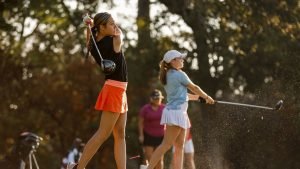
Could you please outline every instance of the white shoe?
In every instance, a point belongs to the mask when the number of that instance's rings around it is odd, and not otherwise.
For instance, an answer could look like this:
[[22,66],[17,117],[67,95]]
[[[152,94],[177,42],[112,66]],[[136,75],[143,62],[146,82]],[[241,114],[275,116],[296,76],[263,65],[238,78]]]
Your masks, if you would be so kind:
[[78,165],[74,163],[69,163],[66,168],[67,169],[74,169],[72,168],[76,169],[74,167]]

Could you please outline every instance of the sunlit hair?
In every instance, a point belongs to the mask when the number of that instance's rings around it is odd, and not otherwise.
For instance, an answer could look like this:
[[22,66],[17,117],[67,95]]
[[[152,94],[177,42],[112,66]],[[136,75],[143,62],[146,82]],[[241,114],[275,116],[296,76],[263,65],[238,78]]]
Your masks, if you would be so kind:
[[160,67],[159,78],[160,82],[164,85],[168,84],[167,83],[166,75],[168,70],[172,68],[171,64],[170,63],[166,63],[163,59],[160,63]]
[[100,25],[105,25],[107,24],[109,19],[111,16],[112,15],[106,12],[102,12],[104,13],[99,13],[95,15],[93,21],[94,21],[94,25],[93,27],[94,29],[98,29]]
[[[112,15],[106,12],[101,12],[103,13],[98,13],[94,16],[93,21],[94,24],[92,28],[91,29],[92,33],[91,36],[92,36],[96,39],[98,31],[99,33],[100,31],[100,25],[102,25],[106,26],[106,23],[107,25],[109,19],[111,16]],[[89,38],[88,47],[88,51],[86,57],[88,56],[90,51],[93,44],[92,41],[92,37]]]

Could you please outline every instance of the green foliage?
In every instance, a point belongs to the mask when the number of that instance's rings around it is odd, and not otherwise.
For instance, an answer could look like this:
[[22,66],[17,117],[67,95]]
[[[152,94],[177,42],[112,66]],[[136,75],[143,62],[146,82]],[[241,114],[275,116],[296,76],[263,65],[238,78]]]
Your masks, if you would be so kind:
[[[273,105],[278,99],[284,99],[284,108],[279,112],[270,112],[217,105],[213,106],[201,106],[192,103],[189,110],[193,128],[197,165],[203,168],[217,168],[221,161],[224,167],[233,168],[299,168],[299,151],[296,146],[299,141],[299,100],[300,91],[299,24],[299,2],[291,0],[273,1],[218,1],[184,0],[168,1],[164,0],[152,1],[151,4],[165,5],[160,15],[150,19],[150,1],[139,1],[136,24],[138,36],[137,46],[129,46],[124,50],[127,60],[129,72],[128,100],[129,108],[126,132],[128,156],[140,154],[137,139],[137,113],[140,107],[148,101],[149,92],[154,88],[163,89],[157,79],[159,70],[158,64],[165,52],[172,48],[188,52],[185,70],[192,80],[211,95],[219,99],[263,105]],[[3,141],[0,142],[0,161],[13,151],[13,147],[19,134],[24,131],[30,131],[42,136],[44,140],[38,151],[38,160],[42,168],[58,168],[62,158],[71,146],[74,138],[79,137],[87,141],[97,129],[100,115],[92,108],[103,82],[103,76],[96,65],[84,59],[85,38],[81,15],[85,12],[94,13],[99,2],[94,0],[84,1],[73,1],[78,4],[72,9],[65,1],[50,0],[34,1],[5,1],[0,4],[1,13],[0,24],[0,136]],[[90,167],[96,168],[100,166],[108,169],[115,168],[112,151],[113,141],[111,137],[91,162]],[[191,28],[192,33],[181,31],[174,36],[166,36],[162,30],[164,26],[175,29],[180,27],[179,21],[171,19],[174,13]],[[113,7],[114,1],[100,1]],[[197,70],[193,66],[193,60],[198,60]],[[183,42],[190,44],[190,48],[185,48]],[[132,40],[125,36],[125,44]],[[134,161],[129,161],[130,165],[136,165]]]
[[[76,10],[70,10],[66,6],[63,1],[39,1],[38,3],[26,1],[15,2],[11,1],[4,4],[4,9],[1,14],[3,14],[6,27],[1,27],[1,84],[1,111],[0,120],[1,125],[0,134],[4,141],[0,143],[1,154],[0,155],[0,160],[12,152],[12,148],[16,142],[17,137],[21,132],[28,131],[36,133],[44,138],[40,148],[38,161],[42,161],[40,168],[58,168],[63,157],[71,146],[73,140],[76,136],[81,137],[87,140],[97,128],[99,121],[99,114],[93,110],[93,104],[96,98],[103,80],[96,64],[89,64],[83,57],[84,36],[81,16],[82,11]],[[79,6],[88,8],[92,10],[95,3],[83,4],[89,2],[78,2]]]
[[172,1],[158,0],[168,7],[168,11],[180,15],[192,29],[197,46],[195,50],[200,70],[189,71],[190,77],[196,81],[200,86],[218,99],[262,105],[267,104],[273,105],[278,99],[284,99],[285,103],[284,110],[278,113],[247,109],[242,109],[238,107],[220,106],[216,105],[215,108],[204,106],[199,110],[197,105],[192,104],[190,110],[193,123],[193,128],[197,133],[194,139],[199,154],[195,158],[201,168],[295,168],[300,165],[296,160],[300,156],[294,149],[295,145],[299,140],[297,132],[299,128],[299,83],[300,79],[298,67],[299,61],[299,14],[299,6],[296,1],[183,1]]

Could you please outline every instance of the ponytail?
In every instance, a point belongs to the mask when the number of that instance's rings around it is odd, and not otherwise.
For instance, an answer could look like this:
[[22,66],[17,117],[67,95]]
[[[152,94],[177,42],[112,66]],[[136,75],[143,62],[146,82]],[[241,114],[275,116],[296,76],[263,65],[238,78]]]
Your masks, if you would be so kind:
[[166,85],[167,83],[166,75],[168,70],[171,68],[170,64],[165,62],[163,59],[160,63],[160,66],[159,79],[163,85]]

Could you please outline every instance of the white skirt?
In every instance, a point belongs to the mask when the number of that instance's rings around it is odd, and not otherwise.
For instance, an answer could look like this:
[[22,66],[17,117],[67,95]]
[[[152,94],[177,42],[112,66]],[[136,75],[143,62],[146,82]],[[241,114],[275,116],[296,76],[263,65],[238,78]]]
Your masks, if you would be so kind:
[[179,109],[170,109],[166,107],[163,110],[161,121],[161,125],[173,125],[178,126],[182,128],[187,129],[191,127],[190,121],[187,113],[188,103],[189,102],[182,103],[184,104],[179,105]]

